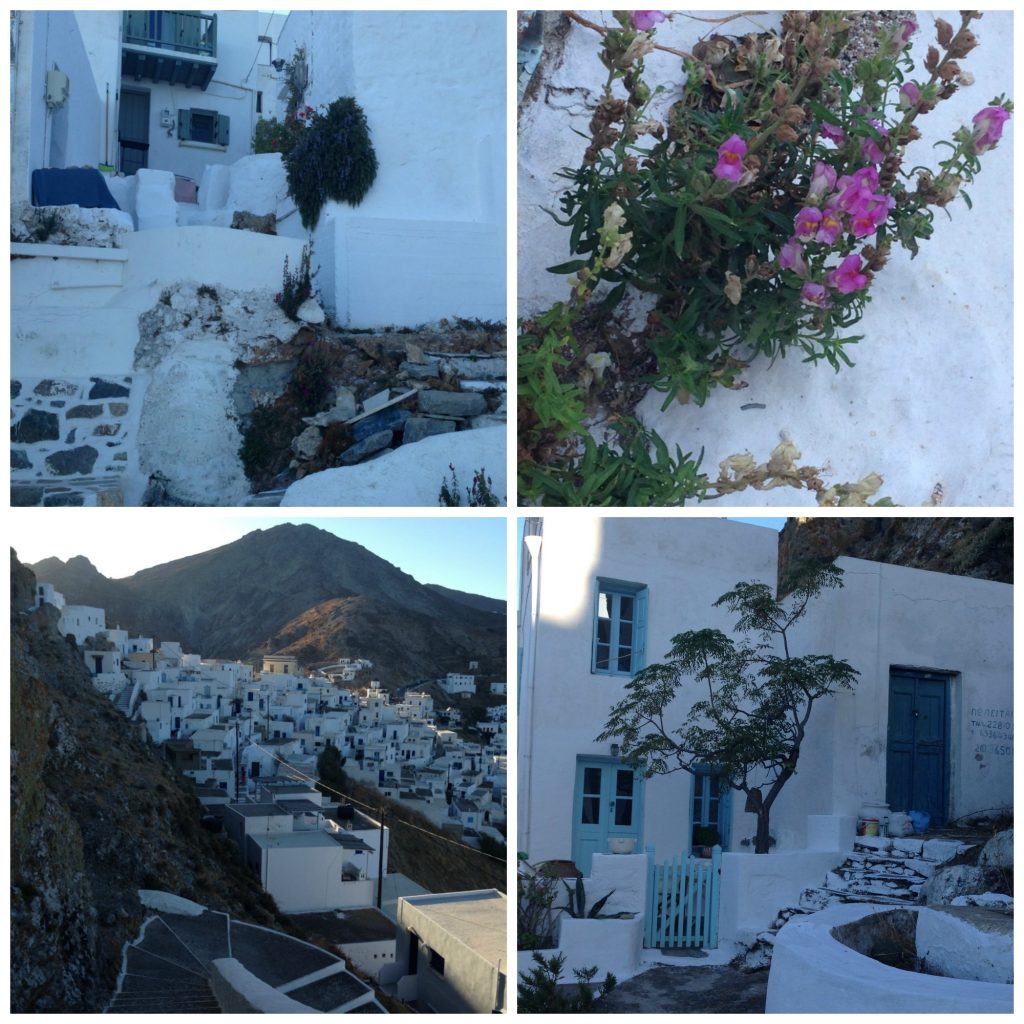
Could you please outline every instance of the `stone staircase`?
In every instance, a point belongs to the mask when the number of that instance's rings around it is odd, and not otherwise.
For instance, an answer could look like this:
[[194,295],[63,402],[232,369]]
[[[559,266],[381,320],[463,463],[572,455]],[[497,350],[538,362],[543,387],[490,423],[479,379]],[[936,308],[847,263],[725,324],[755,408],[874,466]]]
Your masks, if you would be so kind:
[[769,966],[776,933],[793,917],[813,913],[838,903],[865,903],[903,906],[919,904],[922,887],[938,868],[969,848],[967,844],[940,839],[856,837],[852,851],[843,864],[828,872],[822,884],[804,889],[796,906],[781,909],[771,927],[760,933],[743,958],[743,967],[750,970]]
[[146,920],[137,939],[125,949],[122,974],[107,1013],[222,1013],[211,986],[211,962],[231,956],[260,980],[316,1012],[379,1012],[372,989],[346,970],[345,961],[323,950],[279,932],[231,920],[227,914],[207,910],[196,916],[164,912]]
[[128,718],[131,714],[131,699],[134,688],[134,684],[129,681],[116,696],[113,703],[118,710]]

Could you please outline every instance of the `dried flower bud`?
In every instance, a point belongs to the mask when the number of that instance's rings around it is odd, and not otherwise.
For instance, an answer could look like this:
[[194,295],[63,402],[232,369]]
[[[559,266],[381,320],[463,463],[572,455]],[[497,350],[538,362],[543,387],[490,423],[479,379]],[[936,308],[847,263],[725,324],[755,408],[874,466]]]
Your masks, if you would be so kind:
[[960,66],[953,60],[947,60],[939,70],[939,76],[941,80],[948,83],[952,81],[961,71]]
[[964,71],[957,77],[957,84],[962,87],[971,87],[975,82],[975,78],[972,73]]
[[623,167],[624,171],[628,174],[636,174],[638,166],[636,157],[630,156],[624,160]]
[[925,68],[932,73],[937,69],[940,59],[939,51],[933,46],[929,46],[924,64]]
[[786,85],[781,80],[777,79],[774,86],[773,93],[773,106],[776,110],[780,109],[788,104],[790,95],[790,91]]
[[962,58],[966,56],[979,44],[977,38],[969,29],[963,29],[957,34],[949,51],[950,55],[957,58]]
[[814,65],[814,75],[817,80],[824,80],[834,71],[840,68],[840,64],[838,60],[834,58],[825,56],[818,59]]
[[782,22],[782,27],[784,32],[802,32],[808,23],[808,14],[803,11],[789,11],[784,16]]
[[786,143],[793,143],[797,141],[799,137],[797,132],[793,128],[786,124],[782,124],[775,130],[775,137],[779,142]]
[[726,272],[726,284],[723,289],[725,295],[733,305],[738,305],[742,294],[742,281],[737,275],[731,272]]
[[807,117],[806,112],[803,107],[796,105],[791,105],[784,110],[781,115],[784,122],[789,125],[798,125],[803,123]]
[[935,22],[937,33],[937,39],[939,43],[944,49],[948,49],[954,34],[952,26],[950,23],[941,18],[937,18]]

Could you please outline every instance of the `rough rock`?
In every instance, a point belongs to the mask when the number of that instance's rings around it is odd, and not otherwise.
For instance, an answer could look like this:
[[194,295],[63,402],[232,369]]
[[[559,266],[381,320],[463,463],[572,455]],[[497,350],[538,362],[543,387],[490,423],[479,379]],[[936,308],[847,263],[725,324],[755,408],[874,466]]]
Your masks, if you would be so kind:
[[407,444],[419,442],[427,437],[453,432],[456,428],[456,421],[449,419],[417,416],[411,418],[406,421],[403,432],[403,443]]
[[367,416],[352,425],[352,433],[355,440],[360,441],[375,433],[386,429],[393,430],[402,428],[411,415],[407,410],[395,408],[388,408]]
[[34,207],[26,202],[18,202],[12,210],[11,227],[11,241],[57,245],[70,245],[109,248],[121,248],[123,238],[135,229],[130,214],[116,209],[84,208],[75,205],[46,207]]
[[984,893],[990,886],[991,872],[974,865],[961,864],[938,869],[922,888],[923,901],[927,904],[949,905],[955,897]]
[[1009,829],[999,833],[987,842],[979,855],[978,862],[979,867],[1013,871],[1013,830]]
[[384,429],[370,434],[347,449],[340,455],[339,460],[343,465],[348,466],[354,465],[369,456],[385,449],[392,443],[394,435],[392,430]]
[[246,230],[269,235],[276,235],[276,216],[273,212],[261,215],[254,214],[247,211],[235,211],[232,216],[231,229]]
[[91,378],[92,384],[88,396],[90,400],[106,398],[123,398],[130,396],[130,388],[126,385],[131,383],[129,378],[123,383],[95,377]]
[[291,447],[297,458],[304,461],[314,458],[319,451],[322,439],[321,430],[315,426],[309,426],[299,435],[292,440]]
[[296,312],[296,319],[302,322],[315,325],[324,323],[326,319],[325,313],[315,299],[311,298],[307,298],[298,308]]
[[61,476],[70,476],[89,475],[98,457],[98,451],[91,446],[85,445],[74,449],[55,452],[47,456],[45,460],[47,466],[52,473]]
[[20,443],[30,444],[46,440],[58,440],[60,436],[58,417],[52,413],[34,409],[28,411],[11,429],[11,440]]
[[487,411],[486,399],[480,393],[472,393],[425,390],[419,393],[419,410],[424,413],[443,416],[467,417],[480,415]]

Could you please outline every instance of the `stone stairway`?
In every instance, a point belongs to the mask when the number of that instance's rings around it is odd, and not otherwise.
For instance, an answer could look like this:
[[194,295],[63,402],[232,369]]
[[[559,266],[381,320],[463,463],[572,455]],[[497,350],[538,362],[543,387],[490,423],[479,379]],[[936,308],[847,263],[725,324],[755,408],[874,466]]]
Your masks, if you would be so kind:
[[134,687],[133,682],[128,682],[117,695],[114,701],[115,707],[128,718],[131,714],[131,699]]
[[146,920],[136,941],[125,948],[122,975],[107,1013],[222,1013],[210,983],[212,960],[233,957],[260,980],[317,1012],[379,1011],[372,989],[346,970],[345,961],[323,950],[279,932],[231,920],[227,914],[207,910],[196,916],[163,912]]
[[802,892],[797,905],[781,909],[771,927],[757,935],[757,940],[744,956],[744,967],[752,970],[769,965],[776,933],[793,917],[816,912],[837,903],[866,903],[902,906],[919,904],[922,887],[938,868],[969,848],[966,844],[939,839],[856,837],[852,851],[843,864],[828,872],[822,885],[809,887]]

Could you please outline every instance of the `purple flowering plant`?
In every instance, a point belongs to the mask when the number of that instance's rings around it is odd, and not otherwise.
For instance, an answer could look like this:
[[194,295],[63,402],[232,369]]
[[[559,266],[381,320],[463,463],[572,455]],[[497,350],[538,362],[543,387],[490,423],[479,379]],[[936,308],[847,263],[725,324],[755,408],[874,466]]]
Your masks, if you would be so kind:
[[[919,243],[932,235],[934,212],[961,197],[980,169],[980,156],[998,143],[1014,106],[1003,96],[994,98],[940,147],[946,148],[937,169],[909,166],[907,146],[922,137],[917,121],[972,81],[959,63],[979,44],[972,28],[981,13],[961,11],[959,27],[936,18],[934,40],[920,69],[909,55],[918,24],[909,20],[881,30],[872,52],[851,59],[846,11],[790,11],[782,17],[781,30],[735,38],[711,34],[683,56],[679,78],[652,88],[644,81],[644,57],[653,50],[662,11],[614,12],[618,27],[602,33],[600,57],[609,74],[590,124],[590,141],[581,166],[560,172],[571,183],[561,198],[557,220],[569,228],[573,259],[550,270],[571,275],[572,307],[582,312],[601,282],[604,307],[613,308],[631,287],[657,297],[642,338],[653,355],[652,385],[666,393],[666,406],[676,397],[703,402],[713,386],[742,387],[741,373],[757,355],[774,359],[795,348],[807,362],[852,365],[844,346],[861,339],[847,333],[862,317],[873,281],[897,243],[917,256]],[[665,114],[654,117],[651,100],[666,92],[675,99]]]

